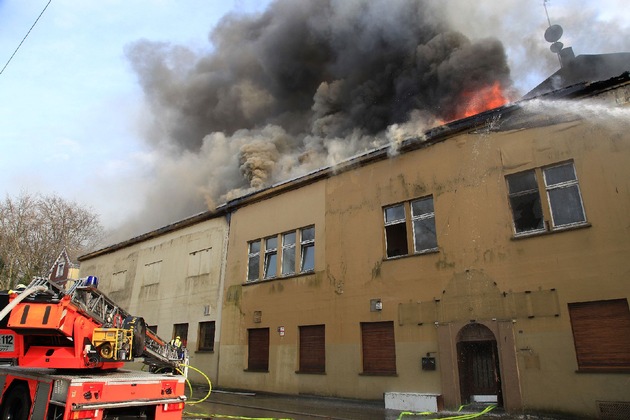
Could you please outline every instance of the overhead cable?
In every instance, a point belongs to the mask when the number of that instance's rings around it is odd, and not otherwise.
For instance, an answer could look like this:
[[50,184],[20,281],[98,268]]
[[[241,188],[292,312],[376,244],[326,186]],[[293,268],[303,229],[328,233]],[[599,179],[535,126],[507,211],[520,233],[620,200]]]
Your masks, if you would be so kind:
[[39,15],[33,24],[24,37],[6,63],[0,72],[0,74],[2,74],[18,51],[23,43],[26,39],[39,20],[46,10],[52,1],[53,0],[49,0],[48,2]]

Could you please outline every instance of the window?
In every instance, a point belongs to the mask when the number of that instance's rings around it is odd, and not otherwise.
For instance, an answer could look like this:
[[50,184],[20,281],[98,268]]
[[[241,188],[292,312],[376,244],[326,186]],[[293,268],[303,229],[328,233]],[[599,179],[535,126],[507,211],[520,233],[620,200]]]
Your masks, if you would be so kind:
[[301,246],[301,258],[300,271],[302,273],[314,270],[315,252],[315,229],[313,225],[312,227],[304,228],[300,230]]
[[188,324],[189,323],[182,323],[180,324],[174,324],[173,329],[173,338],[179,336],[184,346],[187,346]]
[[261,243],[260,239],[249,243],[248,269],[247,281],[254,281],[259,279],[260,252],[260,247]]
[[573,164],[570,163],[547,168],[543,171],[552,220],[554,227],[561,227],[583,223],[586,221],[579,187]]
[[190,277],[210,273],[210,252],[211,248],[205,248],[189,253],[188,262],[188,269],[187,276]]
[[264,274],[264,278],[267,279],[276,277],[277,271],[277,246],[278,240],[277,236],[269,237],[270,238],[265,239],[265,255]]
[[248,365],[247,370],[252,371],[267,372],[269,367],[268,365],[269,357],[269,328],[248,329]]
[[363,374],[386,375],[396,375],[396,361],[394,331],[394,323],[390,321],[388,322],[381,322],[361,323],[363,362]]
[[[573,163],[571,162],[544,168],[534,169],[506,176],[509,200],[513,218],[515,234],[526,234],[537,233],[546,231],[543,209],[548,208],[553,229],[561,229],[573,226],[584,224],[586,220],[582,199]],[[544,180],[546,202],[542,203],[538,180],[540,174]]]
[[385,230],[386,240],[387,256],[392,257],[404,255],[408,255],[406,219],[404,204],[389,207],[384,209],[385,219]]
[[214,351],[215,331],[215,321],[211,321],[207,322],[200,322],[199,324],[198,351]]
[[161,265],[162,261],[160,260],[147,264],[145,264],[144,268],[143,285],[146,286],[153,284],[156,284],[160,282],[161,269]]
[[[435,222],[435,217],[433,197],[430,196],[408,202],[395,205],[384,208],[384,218],[385,232],[386,254],[388,258],[408,255],[410,250],[408,232],[410,227],[412,234],[411,239],[413,242],[413,253],[419,254],[438,250]],[[410,211],[411,214],[410,225],[408,224],[407,215]]]
[[111,287],[111,291],[119,291],[124,289],[126,284],[126,270],[122,270],[124,271],[119,271],[112,274]]
[[313,325],[309,326],[299,326],[299,373],[325,373],[325,325]]
[[594,371],[617,370],[630,371],[630,312],[627,298],[613,300],[595,301],[568,304],[569,312],[577,359],[578,369],[582,371]]
[[295,247],[296,243],[296,232],[290,232],[282,235],[282,275],[289,275],[295,273],[295,255],[296,251]]
[[149,330],[153,332],[155,334],[157,334],[158,329],[158,325],[149,325],[148,327],[147,325],[147,330]]
[[[299,260],[299,273],[313,272],[315,260],[315,227],[311,226],[248,242],[249,249],[247,282],[254,282],[261,279],[261,268],[263,280],[278,278],[278,269],[282,276],[295,275],[297,268],[296,264]],[[259,263],[263,255],[263,263]],[[280,251],[281,261],[278,261]],[[260,249],[263,244],[265,249]]]
[[544,230],[544,222],[535,171],[533,170],[507,176],[509,200],[513,215],[514,225],[516,233],[535,232]]
[[435,223],[435,217],[432,197],[422,198],[411,202],[412,223],[414,240],[414,251],[417,253],[435,250],[437,247],[437,243]]
[[60,262],[57,267],[55,277],[62,277],[64,273],[65,263],[61,262]]

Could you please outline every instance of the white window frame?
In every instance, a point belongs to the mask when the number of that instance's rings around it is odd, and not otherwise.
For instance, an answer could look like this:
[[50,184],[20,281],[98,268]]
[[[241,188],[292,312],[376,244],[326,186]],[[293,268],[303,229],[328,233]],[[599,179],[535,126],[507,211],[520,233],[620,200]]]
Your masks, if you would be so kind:
[[[260,239],[248,242],[248,268],[246,278],[246,282],[254,282],[260,280],[260,251],[262,243]],[[251,267],[253,259],[256,259],[257,262],[256,267],[255,277],[252,277]],[[253,245],[257,243],[258,245],[258,251],[252,251]]]
[[[583,202],[576,171],[573,162],[567,162],[560,164],[546,167],[542,169],[547,196],[547,204],[549,207],[551,217],[552,227],[555,230],[570,228],[575,226],[584,225],[587,221]],[[554,207],[552,204],[552,200],[551,193],[556,190],[565,189],[570,189],[576,189],[581,212],[582,220],[561,224],[557,224],[556,216],[554,216]],[[550,184],[548,178],[548,171],[565,166],[570,166],[573,174],[573,179],[556,183],[557,184]]]
[[[272,279],[277,277],[278,273],[278,260],[277,256],[278,252],[278,236],[273,236],[265,238],[264,242],[265,246],[264,255],[264,270],[263,279]],[[275,246],[270,246],[270,241],[275,241]]]
[[[418,249],[418,245],[416,241],[416,221],[426,220],[433,219],[433,227],[434,231],[436,230],[435,215],[434,203],[433,196],[429,196],[421,198],[410,201],[410,208],[412,228],[413,237],[414,253],[425,253],[432,252],[438,250],[437,237],[437,231],[434,235],[435,241],[435,246],[428,248]],[[424,201],[427,201],[430,200],[433,211],[416,215],[413,210],[414,208],[413,203]]]
[[[295,274],[296,250],[297,231],[291,231],[290,232],[286,232],[281,235],[282,241],[281,271],[281,276],[286,276]],[[285,258],[292,253],[293,259],[293,266],[289,268],[285,269]],[[288,235],[293,235],[293,243],[287,243],[286,239]]]
[[[315,256],[313,253],[313,268],[305,268],[305,260],[306,254],[305,249],[312,248],[314,254],[315,252],[315,226],[314,225],[306,227],[300,229],[300,273],[304,273],[313,272],[315,268]],[[311,228],[313,231],[313,239],[305,239],[303,234],[305,230],[310,230]]]

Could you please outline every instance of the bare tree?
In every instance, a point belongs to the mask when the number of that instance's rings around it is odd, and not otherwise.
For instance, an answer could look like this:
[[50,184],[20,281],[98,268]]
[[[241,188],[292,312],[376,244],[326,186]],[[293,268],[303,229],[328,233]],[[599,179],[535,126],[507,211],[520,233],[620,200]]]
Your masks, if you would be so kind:
[[21,282],[28,283],[33,276],[45,276],[59,254],[65,248],[70,256],[78,256],[93,249],[100,244],[103,237],[103,229],[100,223],[98,214],[94,213],[92,209],[64,199],[56,195],[43,195],[23,192],[17,197],[7,197],[0,204],[0,288],[10,288]]

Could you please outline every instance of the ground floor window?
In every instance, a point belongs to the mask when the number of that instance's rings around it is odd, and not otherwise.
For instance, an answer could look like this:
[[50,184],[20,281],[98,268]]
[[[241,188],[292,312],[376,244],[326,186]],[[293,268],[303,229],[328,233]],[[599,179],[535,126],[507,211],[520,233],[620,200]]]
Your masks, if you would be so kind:
[[308,326],[299,326],[299,373],[325,373],[325,325],[312,325]]
[[578,369],[586,371],[617,370],[630,371],[630,312],[627,298],[621,299],[572,303],[568,305],[578,365]]
[[390,321],[386,322],[379,322],[361,323],[362,345],[363,367],[363,374],[388,375],[392,375],[396,374],[396,359],[394,329],[394,323]]
[[248,364],[247,371],[256,371],[267,372],[269,367],[269,328],[248,329]]
[[178,337],[180,337],[181,342],[184,347],[187,347],[188,325],[188,323],[182,323],[180,324],[174,324],[173,329],[173,338]]
[[201,351],[214,351],[215,331],[215,321],[210,321],[206,322],[200,322],[199,327],[198,350]]

